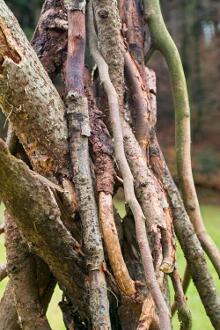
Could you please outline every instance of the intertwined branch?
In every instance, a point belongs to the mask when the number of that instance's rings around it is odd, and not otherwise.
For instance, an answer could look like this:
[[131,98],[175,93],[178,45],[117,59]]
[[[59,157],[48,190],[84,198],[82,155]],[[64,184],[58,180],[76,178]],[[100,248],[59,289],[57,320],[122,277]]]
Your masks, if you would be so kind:
[[[178,311],[181,329],[191,329],[191,319],[180,278],[175,263],[175,231],[185,255],[193,279],[207,313],[215,328],[220,328],[220,300],[207,267],[202,247],[207,253],[218,271],[219,252],[208,237],[203,225],[191,170],[189,106],[185,79],[179,55],[163,21],[158,1],[143,0],[144,14],[137,0],[120,0],[118,4],[109,0],[46,0],[30,46],[4,1],[0,0],[0,105],[10,123],[7,144],[0,142],[0,195],[6,207],[7,213],[5,224],[0,230],[6,235],[7,266],[1,266],[0,274],[2,279],[9,274],[10,280],[0,304],[0,329],[50,329],[45,314],[56,280],[65,295],[61,305],[66,329],[80,328],[87,329],[171,329],[171,316],[166,294],[166,278],[168,273],[171,277],[175,293],[175,305]],[[145,66],[145,58],[152,54],[154,49],[159,49],[168,61],[176,110],[177,154],[178,171],[183,193],[184,204],[169,172],[157,140],[155,127],[157,119],[155,74]],[[125,194],[126,216],[122,220],[114,209],[113,198],[120,185]],[[144,19],[148,24],[152,42],[148,55],[144,53],[145,36]],[[63,87],[58,89],[65,103],[56,89],[57,77],[60,73]]]

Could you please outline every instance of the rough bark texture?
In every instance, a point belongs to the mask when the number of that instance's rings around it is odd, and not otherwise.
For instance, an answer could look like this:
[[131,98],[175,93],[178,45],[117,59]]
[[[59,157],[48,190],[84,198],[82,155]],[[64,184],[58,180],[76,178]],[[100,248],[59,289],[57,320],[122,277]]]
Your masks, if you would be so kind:
[[37,171],[47,173],[49,176],[52,172],[69,173],[66,166],[68,153],[67,144],[67,130],[66,123],[64,119],[64,105],[57,92],[39,61],[35,53],[30,46],[23,32],[3,1],[1,0],[0,5],[1,9],[0,18],[0,38],[2,46],[0,52],[0,68],[1,72],[0,87],[0,101],[1,107],[6,116],[10,118],[12,126],[30,159],[33,166]]
[[109,304],[107,294],[107,288],[104,270],[104,255],[99,224],[98,212],[95,197],[90,167],[88,139],[90,135],[90,131],[88,107],[88,101],[84,94],[84,81],[85,41],[85,1],[80,1],[70,2],[66,1],[66,5],[68,10],[68,22],[69,26],[68,33],[68,51],[66,73],[66,82],[67,96],[66,100],[67,108],[67,117],[69,133],[69,141],[71,160],[73,179],[76,191],[83,232],[83,243],[85,252],[86,262],[89,274],[89,306],[92,325],[92,329],[111,329],[109,313]]
[[189,265],[193,280],[196,286],[205,308],[206,312],[215,328],[220,327],[220,298],[217,292],[212,278],[207,267],[207,262],[206,264],[204,253],[197,237],[194,231],[184,207],[181,197],[170,174],[165,162],[156,139],[154,137],[150,150],[151,163],[155,173],[161,181],[168,194],[171,201],[174,219],[174,226],[175,232],[183,250],[186,258]]
[[[31,242],[31,246],[42,258],[49,266],[61,285],[68,294],[73,297],[79,308],[85,316],[86,297],[84,286],[85,276],[82,271],[84,262],[80,246],[72,237],[63,224],[60,219],[60,213],[54,197],[50,189],[37,179],[36,175],[28,169],[24,163],[10,155],[4,143],[1,140],[0,147],[0,176],[2,184],[0,190],[3,201],[9,213],[12,215],[27,241]],[[73,273],[73,278],[68,275]],[[78,281],[77,285],[74,280]]]
[[37,277],[34,257],[29,252],[28,246],[23,240],[19,232],[17,227],[10,216],[6,214],[6,241],[7,261],[9,276],[12,282],[16,308],[18,315],[19,323],[22,329],[31,330],[49,330],[50,328],[40,304],[38,292]]
[[[6,240],[9,280],[8,286],[0,303],[0,330],[37,329],[50,329],[44,316],[57,280],[64,294],[60,304],[66,329],[110,329],[119,330],[170,329],[169,301],[166,281],[168,272],[172,279],[182,329],[190,329],[191,321],[179,276],[175,264],[175,248],[173,224],[188,263],[189,268],[206,310],[216,329],[220,328],[220,301],[208,271],[202,249],[190,223],[179,193],[172,180],[156,139],[155,128],[157,116],[155,74],[145,67],[144,60],[147,30],[144,21],[143,3],[138,0],[121,0],[117,3],[109,0],[89,0],[46,0],[32,42],[35,52],[31,48],[4,2],[0,0],[1,11],[0,16],[0,104],[9,121],[8,149],[0,139],[0,194],[7,209]],[[177,117],[178,138],[181,157],[185,154],[189,158],[189,141],[184,144],[183,137],[189,138],[189,127],[186,89],[182,92],[179,83],[185,86],[179,60],[175,63],[164,45],[158,48],[166,54],[174,85],[174,96],[176,104],[180,102],[181,110]],[[155,25],[153,9],[159,10],[158,1],[145,0],[146,18],[151,31],[160,31],[163,22],[159,13]],[[113,197],[119,186],[124,188],[126,203],[126,216],[122,220],[114,210]],[[57,89],[62,94],[66,93],[66,111]],[[155,45],[164,35],[157,34],[152,40]],[[36,56],[37,54],[54,84],[53,85]],[[194,198],[192,192],[192,184],[188,195]],[[84,55],[88,43],[90,50]],[[190,180],[190,169],[186,169]],[[84,35],[88,26],[88,36]]]

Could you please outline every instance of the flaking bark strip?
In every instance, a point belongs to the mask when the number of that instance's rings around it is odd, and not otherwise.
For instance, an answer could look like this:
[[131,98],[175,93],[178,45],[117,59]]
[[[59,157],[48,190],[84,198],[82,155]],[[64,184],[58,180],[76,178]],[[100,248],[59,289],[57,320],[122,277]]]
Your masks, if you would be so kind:
[[[76,192],[83,232],[83,241],[89,275],[89,300],[90,318],[93,329],[103,329],[107,330],[111,329],[109,313],[109,304],[107,294],[107,288],[104,271],[103,272],[104,255],[99,224],[98,212],[94,192],[90,166],[88,139],[90,135],[90,131],[87,99],[84,95],[84,72],[85,50],[85,16],[83,11],[68,9],[68,50],[66,72],[66,88],[67,92],[66,103],[67,108],[66,112],[69,134],[69,143],[72,171]],[[86,2],[83,1],[84,7]]]

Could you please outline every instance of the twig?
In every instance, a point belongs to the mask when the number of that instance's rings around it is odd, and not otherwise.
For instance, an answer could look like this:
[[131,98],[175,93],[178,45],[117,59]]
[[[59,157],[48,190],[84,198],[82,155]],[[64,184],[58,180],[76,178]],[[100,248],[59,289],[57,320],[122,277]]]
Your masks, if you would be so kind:
[[111,81],[108,71],[108,66],[97,47],[98,43],[94,26],[92,2],[89,2],[88,17],[88,29],[90,50],[94,60],[98,67],[100,79],[107,95],[112,126],[114,140],[115,156],[119,166],[120,171],[123,177],[125,196],[126,201],[130,207],[135,219],[135,223],[137,239],[138,241],[144,268],[146,281],[156,305],[157,306],[161,324],[164,329],[170,329],[169,311],[163,297],[156,279],[151,253],[146,233],[145,222],[145,218],[142,210],[135,196],[134,188],[133,177],[126,159],[123,144],[123,139],[119,107],[118,96],[116,91]]
[[170,275],[175,293],[175,302],[178,312],[178,316],[180,323],[180,329],[183,330],[190,330],[192,327],[192,320],[190,310],[188,309],[181,282],[177,269],[174,269],[173,273]]

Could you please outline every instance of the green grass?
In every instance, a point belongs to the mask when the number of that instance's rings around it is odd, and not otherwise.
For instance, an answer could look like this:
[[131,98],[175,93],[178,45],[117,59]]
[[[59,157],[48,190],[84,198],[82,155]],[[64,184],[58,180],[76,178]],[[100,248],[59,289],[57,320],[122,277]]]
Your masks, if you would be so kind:
[[[213,328],[209,320],[201,303],[200,304],[200,299],[194,286],[193,283],[191,283],[187,293],[188,303],[190,309],[192,313],[193,321],[193,330],[198,330],[202,329],[207,330],[212,330]],[[202,211],[207,229],[210,234],[216,243],[220,248],[220,207],[207,205],[203,205]],[[55,330],[65,330],[62,319],[62,316],[57,303],[61,300],[61,292],[57,287],[54,293],[52,301],[51,301],[47,315],[52,329]],[[182,252],[178,245],[177,252],[177,257],[178,267],[182,276],[185,266],[185,261]],[[0,240],[0,263],[5,262],[5,258],[4,239],[2,234]],[[216,285],[220,293],[220,282],[211,264],[209,262],[209,268],[215,280]],[[0,283],[0,297],[2,296],[7,280],[5,280]],[[179,329],[178,321],[176,315],[173,320],[174,330]],[[3,216],[3,208],[4,207],[0,206],[0,220]]]

